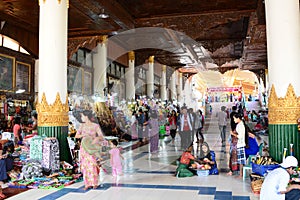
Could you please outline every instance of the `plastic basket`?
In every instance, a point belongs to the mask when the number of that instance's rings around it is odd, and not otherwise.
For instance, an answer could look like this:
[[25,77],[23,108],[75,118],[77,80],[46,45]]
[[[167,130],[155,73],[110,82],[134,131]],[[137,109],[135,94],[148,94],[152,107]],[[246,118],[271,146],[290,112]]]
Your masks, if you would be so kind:
[[197,170],[197,175],[200,176],[208,176],[209,174],[209,170]]
[[278,164],[272,165],[260,165],[253,163],[251,163],[252,167],[252,172],[260,175],[263,176],[269,171],[273,170],[279,167],[279,165]]

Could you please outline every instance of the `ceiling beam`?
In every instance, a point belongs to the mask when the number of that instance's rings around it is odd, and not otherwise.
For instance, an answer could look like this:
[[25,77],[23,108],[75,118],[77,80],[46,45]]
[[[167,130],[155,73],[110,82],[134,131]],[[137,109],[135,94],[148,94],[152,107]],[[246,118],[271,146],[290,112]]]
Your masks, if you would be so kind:
[[161,15],[157,15],[149,17],[142,17],[135,20],[140,21],[156,19],[171,18],[177,17],[175,18],[182,17],[192,17],[209,15],[226,14],[233,14],[231,13],[238,14],[248,14],[257,10],[253,9],[251,9],[239,10],[231,9],[229,10],[216,10],[210,11],[212,10],[206,11],[202,11],[198,13],[176,13]]
[[69,30],[68,33],[68,38],[75,38],[88,37],[103,35],[108,35],[112,34],[113,31],[114,33],[114,30],[79,30],[81,31],[75,30]]
[[[38,27],[33,26],[33,24],[30,24],[23,20],[19,18],[15,17],[11,15],[9,15],[3,12],[0,12],[0,20],[2,21],[6,21],[6,23],[11,24],[14,26],[23,28],[25,30],[32,33],[38,33]],[[38,25],[38,22],[37,23]]]

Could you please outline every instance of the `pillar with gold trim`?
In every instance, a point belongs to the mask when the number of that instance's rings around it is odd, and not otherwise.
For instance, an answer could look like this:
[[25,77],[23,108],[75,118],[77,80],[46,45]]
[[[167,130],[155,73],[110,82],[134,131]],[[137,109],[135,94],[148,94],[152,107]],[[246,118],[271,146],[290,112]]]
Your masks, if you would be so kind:
[[38,131],[39,135],[45,135],[49,137],[55,137],[59,140],[60,154],[60,159],[63,160],[70,161],[70,153],[67,141],[68,131],[68,110],[69,112],[67,93],[67,21],[69,2],[68,0],[43,0],[39,2],[40,9],[39,32],[39,50],[38,99],[37,106],[36,106],[38,114]]
[[125,78],[126,80],[126,99],[130,100],[135,99],[135,56],[134,51],[130,51],[128,54],[129,61],[128,61],[129,66],[126,70]]
[[99,36],[99,38],[98,43],[96,48],[96,52],[93,56],[94,74],[94,93],[100,96],[103,102],[105,98],[105,94],[108,92],[108,88],[106,88],[107,84],[107,35],[102,35],[104,36]]
[[176,75],[176,71],[174,71],[170,78],[170,86],[171,98],[172,102],[173,100],[177,100],[177,96],[176,85],[176,77],[177,79]]
[[183,103],[182,100],[183,102],[182,97],[183,96],[182,93],[183,93],[182,90],[183,92],[182,87],[183,82],[182,77],[182,73],[178,71],[178,102]]
[[300,116],[300,84],[299,80],[300,68],[300,60],[299,56],[300,52],[300,28],[299,1],[297,0],[281,1],[265,0],[266,12],[267,41],[268,55],[268,62],[269,84],[271,88],[268,105],[269,111],[269,142],[270,154],[276,161],[281,162],[283,155],[283,149],[286,148],[290,149],[290,144],[293,144],[294,155],[300,160],[300,139],[297,127],[297,120]]
[[161,91],[160,97],[162,101],[163,101],[167,100],[167,96],[166,85],[167,85],[166,80],[166,65],[162,65],[161,80],[161,84],[160,93]]
[[147,85],[147,95],[150,99],[151,98],[153,97],[154,89],[154,56],[150,56],[149,59],[149,64],[147,74],[147,81],[146,79]]

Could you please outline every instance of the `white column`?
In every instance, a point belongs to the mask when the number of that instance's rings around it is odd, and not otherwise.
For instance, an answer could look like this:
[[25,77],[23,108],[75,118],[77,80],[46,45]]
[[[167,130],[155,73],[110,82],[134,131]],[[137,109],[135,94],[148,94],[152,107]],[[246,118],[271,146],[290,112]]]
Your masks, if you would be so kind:
[[178,79],[178,87],[177,85],[178,93],[178,100],[180,103],[184,103],[182,101],[182,93],[183,95],[182,90],[182,82],[183,84],[182,79],[182,73],[178,72],[178,77],[177,75]]
[[134,51],[130,51],[128,54],[129,58],[129,64],[128,62],[129,67],[126,70],[125,78],[126,80],[126,99],[135,99],[135,65],[135,56]]
[[162,101],[167,100],[167,97],[166,84],[167,86],[166,81],[166,65],[162,65],[161,81],[161,85],[160,92],[161,92],[160,96]]
[[34,81],[34,92],[38,92],[39,86],[39,59],[36,59],[35,62],[35,66]]
[[278,97],[284,97],[287,90],[289,84],[291,84],[294,88],[296,95],[300,95],[300,83],[299,79],[300,69],[300,25],[299,4],[299,0],[290,0],[286,1],[276,0],[265,0],[266,14],[267,41],[268,53],[268,69],[269,75],[270,87],[274,84],[276,92]]
[[45,1],[39,1],[40,10],[39,25],[39,89],[38,87],[39,95],[39,101],[41,101],[43,93],[45,93],[48,104],[54,103],[57,93],[59,93],[62,103],[66,102],[67,92],[67,47],[68,7],[69,1],[67,0],[56,1],[52,0]]
[[154,87],[154,56],[150,56],[149,59],[149,64],[147,74],[147,81],[146,79],[147,85],[147,95],[150,99],[151,98],[153,97]]
[[93,56],[94,74],[94,93],[100,96],[101,99],[104,100],[104,88],[107,94],[108,88],[106,87],[107,85],[107,36],[105,35],[106,36],[101,36],[98,44],[96,48],[96,52]]
[[170,83],[170,87],[171,91],[170,90],[171,94],[171,100],[175,99],[176,100],[177,100],[177,96],[176,85],[176,73],[174,72],[171,77]]

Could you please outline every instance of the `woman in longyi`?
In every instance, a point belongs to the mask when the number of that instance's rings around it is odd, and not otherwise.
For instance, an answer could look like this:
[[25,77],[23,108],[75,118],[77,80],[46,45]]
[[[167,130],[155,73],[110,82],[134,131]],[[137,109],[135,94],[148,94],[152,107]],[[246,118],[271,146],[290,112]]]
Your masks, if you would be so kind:
[[81,161],[80,159],[81,171],[83,174],[84,183],[85,187],[84,189],[86,190],[92,186],[95,190],[98,186],[99,172],[99,167],[96,160],[100,159],[101,145],[101,140],[103,143],[104,139],[101,129],[99,125],[94,122],[94,114],[90,111],[86,110],[80,113],[82,122],[76,134],[75,138],[82,138],[80,149],[80,153]]

